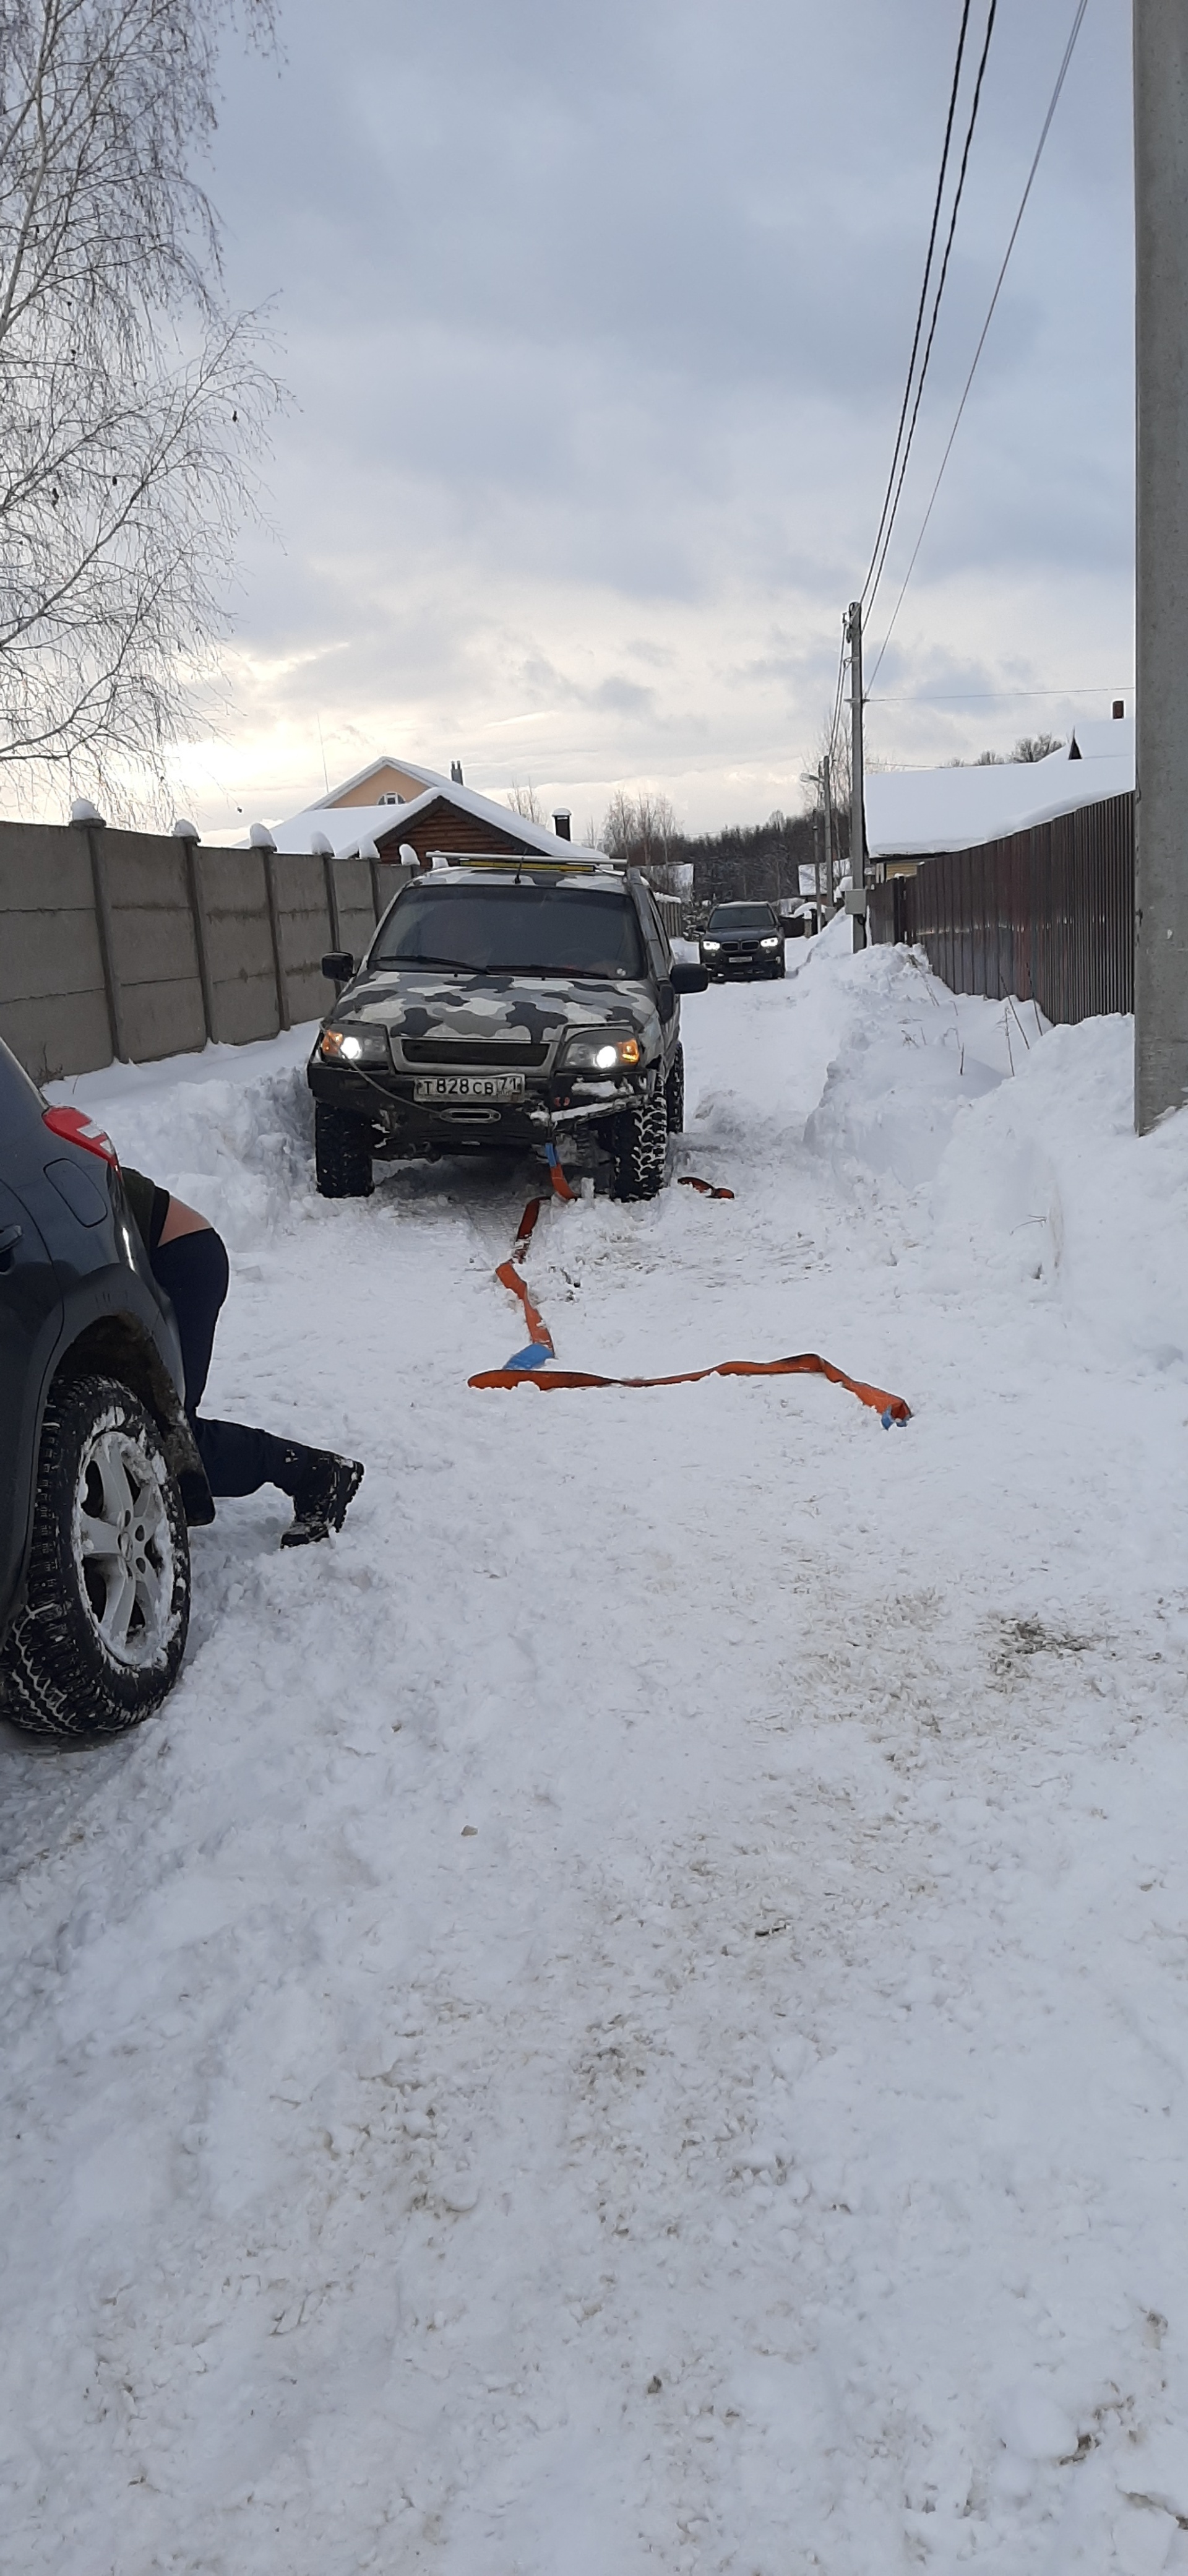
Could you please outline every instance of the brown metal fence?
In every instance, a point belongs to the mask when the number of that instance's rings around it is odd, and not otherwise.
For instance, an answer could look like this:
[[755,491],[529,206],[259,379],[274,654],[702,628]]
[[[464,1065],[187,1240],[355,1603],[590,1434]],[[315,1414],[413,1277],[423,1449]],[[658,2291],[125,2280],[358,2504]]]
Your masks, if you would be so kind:
[[1050,1021],[1066,1022],[1133,1009],[1134,859],[1134,799],[1125,794],[975,849],[925,858],[914,877],[893,879],[869,890],[869,932],[875,942],[921,945],[937,975],[955,992],[1035,1000]]

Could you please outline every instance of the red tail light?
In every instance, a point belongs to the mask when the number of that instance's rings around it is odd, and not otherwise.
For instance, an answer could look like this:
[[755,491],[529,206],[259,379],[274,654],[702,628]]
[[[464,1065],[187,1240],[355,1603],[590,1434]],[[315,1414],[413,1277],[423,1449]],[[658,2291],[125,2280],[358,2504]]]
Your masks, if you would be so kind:
[[118,1155],[111,1139],[101,1127],[82,1110],[71,1106],[50,1107],[43,1111],[43,1123],[55,1134],[91,1152],[118,1171],[119,1167]]

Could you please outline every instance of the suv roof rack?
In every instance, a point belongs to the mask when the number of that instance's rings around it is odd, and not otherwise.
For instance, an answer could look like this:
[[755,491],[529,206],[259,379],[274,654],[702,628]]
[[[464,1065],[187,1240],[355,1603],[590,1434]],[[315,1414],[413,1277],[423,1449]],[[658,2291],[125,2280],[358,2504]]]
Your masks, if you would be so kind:
[[561,858],[552,854],[503,852],[441,851],[432,850],[426,854],[432,865],[458,869],[498,870],[510,874],[523,873],[578,876],[605,875],[624,877],[628,872],[628,862],[601,853],[593,857]]

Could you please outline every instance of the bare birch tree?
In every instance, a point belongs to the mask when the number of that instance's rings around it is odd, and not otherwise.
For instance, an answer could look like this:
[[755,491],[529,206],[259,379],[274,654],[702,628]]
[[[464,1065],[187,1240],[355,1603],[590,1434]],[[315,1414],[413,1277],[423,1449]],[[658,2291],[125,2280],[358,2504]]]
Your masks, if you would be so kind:
[[647,869],[654,882],[658,882],[656,871],[669,865],[678,828],[676,813],[668,796],[644,789],[635,798],[619,787],[612,795],[597,844],[610,855],[628,860],[631,864]]
[[[163,751],[188,714],[194,680],[226,622],[227,571],[238,527],[254,500],[254,463],[278,389],[262,365],[260,320],[229,310],[221,286],[217,219],[192,170],[216,125],[216,43],[236,0],[0,0],[0,764],[32,781],[58,776],[101,786],[125,776],[160,779]],[[243,0],[238,13],[252,31],[268,33],[272,0]]]
[[530,778],[526,784],[513,780],[507,799],[509,809],[519,817],[543,826],[547,819],[540,797]]

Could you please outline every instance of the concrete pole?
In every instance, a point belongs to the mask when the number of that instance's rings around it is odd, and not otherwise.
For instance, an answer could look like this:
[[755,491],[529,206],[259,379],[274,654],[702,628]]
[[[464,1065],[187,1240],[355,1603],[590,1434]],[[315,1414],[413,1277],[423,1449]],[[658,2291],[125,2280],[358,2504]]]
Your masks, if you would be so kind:
[[859,601],[849,607],[847,619],[847,636],[850,648],[851,665],[851,870],[854,952],[862,950],[867,944],[865,912],[866,892],[866,859],[864,809],[863,696],[862,653],[862,609]]
[[821,770],[826,862],[826,898],[831,916],[836,900],[834,861],[834,825],[833,820],[831,755],[827,751],[823,756]]
[[1135,1125],[1141,1134],[1188,1097],[1188,13],[1182,0],[1133,0],[1135,126],[1137,470],[1137,744],[1135,990]]

